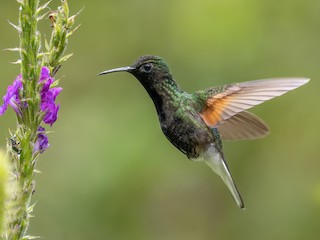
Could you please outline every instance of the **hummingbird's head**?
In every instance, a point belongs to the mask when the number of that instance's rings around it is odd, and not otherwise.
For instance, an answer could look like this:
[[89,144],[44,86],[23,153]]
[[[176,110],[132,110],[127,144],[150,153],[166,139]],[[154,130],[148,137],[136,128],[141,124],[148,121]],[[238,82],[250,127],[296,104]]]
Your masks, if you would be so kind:
[[157,56],[149,55],[139,57],[131,66],[117,68],[113,69],[102,72],[99,75],[107,74],[115,72],[128,72],[132,74],[141,82],[144,87],[148,88],[152,86],[158,85],[160,83],[165,79],[173,79],[169,68],[166,62],[161,58]]

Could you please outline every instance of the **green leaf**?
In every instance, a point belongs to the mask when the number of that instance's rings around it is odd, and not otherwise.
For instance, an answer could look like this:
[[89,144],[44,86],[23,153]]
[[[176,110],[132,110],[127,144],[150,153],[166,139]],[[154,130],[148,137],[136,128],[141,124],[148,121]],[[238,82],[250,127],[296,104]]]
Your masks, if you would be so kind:
[[48,2],[44,4],[39,7],[38,8],[36,14],[39,15],[41,11],[42,11],[47,8],[49,4],[50,4],[52,0],[48,1]]
[[68,60],[73,54],[72,53],[67,55],[66,55],[59,60],[59,63],[61,63]]
[[18,26],[14,24],[8,20],[9,24],[13,27],[14,27],[20,34],[21,30],[20,26]]

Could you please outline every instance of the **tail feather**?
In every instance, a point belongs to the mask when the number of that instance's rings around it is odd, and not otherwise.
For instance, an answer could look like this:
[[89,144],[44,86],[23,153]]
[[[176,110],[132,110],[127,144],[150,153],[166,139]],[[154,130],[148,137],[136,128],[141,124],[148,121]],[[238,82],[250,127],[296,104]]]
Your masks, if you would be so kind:
[[220,153],[217,151],[213,145],[212,145],[206,150],[204,158],[204,162],[217,174],[221,177],[223,181],[226,185],[231,193],[239,208],[244,209],[244,204],[241,196],[231,175],[227,165]]

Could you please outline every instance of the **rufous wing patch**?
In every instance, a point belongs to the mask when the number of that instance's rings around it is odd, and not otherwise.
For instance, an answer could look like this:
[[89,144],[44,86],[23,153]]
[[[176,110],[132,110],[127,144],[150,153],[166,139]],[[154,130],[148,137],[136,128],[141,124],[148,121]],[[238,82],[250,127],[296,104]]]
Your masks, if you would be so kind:
[[215,99],[217,98],[212,98],[207,101],[207,106],[205,110],[201,113],[201,116],[205,122],[208,126],[214,126],[223,120],[222,116],[224,111],[225,110],[227,105],[229,105],[230,101],[230,97],[223,97],[225,98]]

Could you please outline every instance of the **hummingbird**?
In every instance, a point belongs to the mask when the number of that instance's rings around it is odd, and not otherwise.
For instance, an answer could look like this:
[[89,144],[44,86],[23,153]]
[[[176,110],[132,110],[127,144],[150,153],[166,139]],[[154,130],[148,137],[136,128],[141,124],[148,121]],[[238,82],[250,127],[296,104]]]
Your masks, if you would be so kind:
[[223,151],[222,140],[240,140],[260,138],[266,135],[269,130],[268,126],[258,117],[253,114],[245,111],[270,99],[285,93],[307,83],[310,80],[306,78],[282,78],[255,80],[244,82],[228,84],[197,91],[193,93],[188,93],[181,89],[175,80],[167,63],[161,57],[149,55],[139,57],[131,66],[122,67],[109,70],[98,73],[102,75],[117,72],[126,72],[130,73],[137,78],[152,99],[155,106],[163,133],[171,143],[191,160],[203,162],[207,164],[214,172],[220,176],[230,192],[239,208],[244,209],[244,203],[227,165]]

